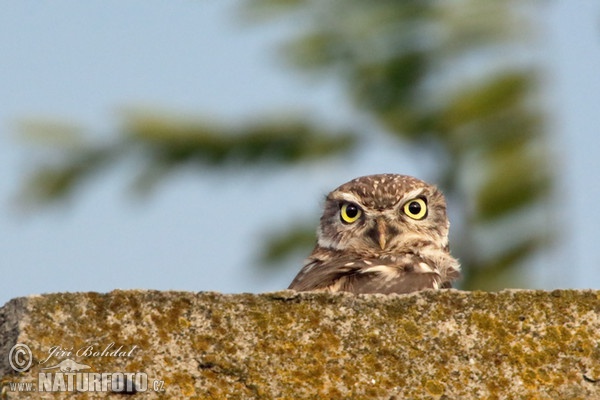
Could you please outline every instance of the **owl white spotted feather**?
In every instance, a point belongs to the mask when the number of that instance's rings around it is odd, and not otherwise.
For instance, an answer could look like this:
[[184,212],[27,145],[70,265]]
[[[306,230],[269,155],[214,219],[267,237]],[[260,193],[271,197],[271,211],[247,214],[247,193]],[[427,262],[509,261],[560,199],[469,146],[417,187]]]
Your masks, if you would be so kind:
[[395,174],[381,174],[359,177],[342,185],[328,194],[319,226],[317,244],[304,266],[289,286],[292,290],[364,293],[405,293],[428,289],[450,288],[453,281],[459,277],[460,263],[450,254],[448,242],[449,222],[447,217],[445,199],[437,188],[413,177]]

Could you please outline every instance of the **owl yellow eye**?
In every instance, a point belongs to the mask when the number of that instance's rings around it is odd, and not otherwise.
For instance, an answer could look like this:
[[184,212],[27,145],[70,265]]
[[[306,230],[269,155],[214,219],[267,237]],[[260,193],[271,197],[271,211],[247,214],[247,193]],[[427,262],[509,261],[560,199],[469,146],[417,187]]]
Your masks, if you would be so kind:
[[417,220],[421,220],[426,216],[427,212],[427,206],[424,200],[420,198],[415,199],[411,200],[405,204],[403,209],[405,214],[411,218]]
[[346,223],[353,223],[359,219],[362,214],[362,210],[356,204],[350,203],[344,203],[341,207],[340,214],[342,221]]

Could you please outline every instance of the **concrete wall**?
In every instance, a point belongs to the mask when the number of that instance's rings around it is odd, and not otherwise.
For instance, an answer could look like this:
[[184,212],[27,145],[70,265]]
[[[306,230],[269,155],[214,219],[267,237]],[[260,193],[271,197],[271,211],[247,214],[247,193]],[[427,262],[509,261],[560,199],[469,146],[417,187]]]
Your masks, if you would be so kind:
[[504,291],[496,293],[465,292],[450,290],[398,296],[276,292],[261,295],[146,291],[115,291],[107,294],[89,293],[62,293],[14,299],[0,309],[0,372],[3,398],[68,398],[77,398],[122,397],[121,390],[139,391],[133,398],[175,398],[180,397],[249,399],[268,398],[499,399],[508,398],[555,399],[600,398],[600,291]]

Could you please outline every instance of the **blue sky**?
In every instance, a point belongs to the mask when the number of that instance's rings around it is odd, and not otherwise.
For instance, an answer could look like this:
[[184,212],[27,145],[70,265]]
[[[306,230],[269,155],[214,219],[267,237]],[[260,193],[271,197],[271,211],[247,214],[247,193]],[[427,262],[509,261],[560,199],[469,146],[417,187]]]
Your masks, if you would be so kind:
[[[286,69],[275,51],[288,30],[279,24],[256,28],[239,22],[239,2],[232,0],[183,2],[135,1],[76,1],[42,2],[25,0],[6,4],[0,17],[0,172],[0,252],[0,304],[14,297],[56,291],[107,291],[117,288],[177,289],[194,291],[259,292],[285,288],[300,266],[267,273],[251,267],[262,234],[269,226],[280,228],[293,219],[316,219],[323,194],[354,176],[380,172],[398,172],[425,177],[428,166],[417,155],[405,153],[398,161],[399,147],[380,138],[363,155],[287,171],[251,170],[232,175],[210,171],[182,171],[159,187],[153,196],[141,202],[126,194],[132,170],[123,164],[81,191],[73,203],[26,216],[15,211],[14,196],[37,152],[16,139],[20,120],[62,120],[89,128],[98,138],[117,128],[124,109],[161,109],[176,114],[242,120],[275,110],[298,111],[338,125],[354,117],[336,84],[301,77]],[[545,3],[535,18],[538,43],[536,54],[545,68],[544,96],[552,125],[554,151],[559,155],[558,220],[565,229],[560,244],[537,259],[530,275],[538,287],[600,288],[600,208],[596,205],[600,194],[600,133],[600,4],[594,0],[573,2],[564,0]]]

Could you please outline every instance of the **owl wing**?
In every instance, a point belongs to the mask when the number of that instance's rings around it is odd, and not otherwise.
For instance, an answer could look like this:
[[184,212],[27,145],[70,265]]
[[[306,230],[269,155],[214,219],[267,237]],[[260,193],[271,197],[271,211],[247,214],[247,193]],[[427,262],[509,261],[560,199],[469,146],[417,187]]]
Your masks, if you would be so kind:
[[391,257],[387,259],[365,260],[359,260],[341,257],[328,260],[312,259],[307,263],[290,284],[289,289],[300,291],[309,291],[313,290],[334,292],[341,291],[356,293],[407,293],[427,289],[437,289],[441,287],[449,287],[446,283],[442,284],[440,275],[438,271],[419,257],[411,254],[400,257]]

